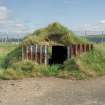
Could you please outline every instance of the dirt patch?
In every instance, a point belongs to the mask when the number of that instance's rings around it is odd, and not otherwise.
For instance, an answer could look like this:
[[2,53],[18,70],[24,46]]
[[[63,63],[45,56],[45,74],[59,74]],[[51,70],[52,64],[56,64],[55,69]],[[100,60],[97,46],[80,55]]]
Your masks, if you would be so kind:
[[99,78],[92,80],[81,80],[81,81],[61,79],[53,78],[45,78],[27,79],[20,80],[12,81],[14,80],[6,81],[0,81],[0,105],[105,105],[105,77],[101,77],[103,78]]

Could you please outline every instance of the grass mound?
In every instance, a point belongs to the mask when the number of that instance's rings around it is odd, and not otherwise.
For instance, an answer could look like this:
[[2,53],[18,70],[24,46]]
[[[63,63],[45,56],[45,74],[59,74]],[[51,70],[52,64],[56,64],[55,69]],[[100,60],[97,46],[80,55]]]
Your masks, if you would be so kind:
[[86,43],[87,41],[82,38],[75,36],[75,34],[70,30],[66,27],[56,22],[57,23],[53,23],[44,28],[42,28],[38,30],[37,30],[28,36],[24,38],[24,39],[19,47],[18,47],[14,50],[9,53],[6,57],[4,61],[3,66],[5,68],[7,68],[12,65],[12,63],[16,62],[21,60],[22,56],[22,52],[21,45],[26,46],[30,44],[36,44],[36,43],[40,45],[42,41],[44,45],[46,42],[48,45],[59,44],[68,45],[76,43]]
[[[1,68],[5,65],[6,67],[7,62],[6,64],[5,60],[7,57],[7,55],[13,51],[15,50],[13,49],[17,49],[18,45],[9,43],[7,44],[0,44],[0,68]],[[9,59],[9,58],[8,57],[8,59]]]
[[75,72],[75,71],[79,73],[82,76],[86,78],[99,76],[101,75],[105,75],[105,65],[104,67],[105,63],[104,64],[105,60],[105,44],[98,44],[100,45],[95,45],[93,50],[89,52],[83,54],[75,58],[72,58],[72,60],[69,60],[65,62],[65,65],[64,69],[69,70],[71,72]]
[[[3,79],[18,79],[26,77],[30,77],[45,76],[52,76],[65,78],[80,79],[85,79],[91,77],[93,77],[105,74],[105,68],[104,64],[105,60],[105,49],[104,51],[105,45],[95,45],[93,51],[88,52],[74,58],[65,61],[64,65],[51,65],[44,66],[46,65],[40,65],[34,62],[30,61],[21,61],[22,51],[21,50],[21,46],[16,47],[15,49],[5,55],[5,59],[3,61],[2,67],[6,68],[5,69],[0,71],[0,78]],[[87,43],[87,41],[79,37],[75,36],[75,34],[67,28],[58,23],[52,23],[54,24],[50,24],[48,27],[37,30],[28,36],[23,39],[22,45],[26,46],[26,45],[35,43],[40,44],[40,42],[46,42],[49,44],[57,43],[58,44],[62,44],[66,46],[67,45],[79,43]]]
[[89,72],[92,76],[103,75],[105,74],[105,62],[104,64],[105,60],[105,45],[103,44],[99,44],[101,45],[97,45],[95,46],[93,51],[86,53],[88,54],[81,55],[79,59],[78,60],[78,64],[80,64],[82,69],[86,70],[85,71],[85,72]]
[[52,66],[48,65],[49,66],[44,65],[40,65],[31,61],[20,61],[22,62],[13,63],[11,67],[7,69],[3,70],[1,70],[0,75],[0,79],[19,79],[33,77],[37,77],[48,76],[46,77],[51,76],[57,76],[60,71],[61,66],[59,65],[50,65]]
[[21,49],[22,51],[21,47],[16,47],[16,48],[9,52],[5,57],[3,61],[2,66],[4,68],[8,68],[9,67],[14,63],[22,60],[22,56],[21,58],[22,54],[22,53]]
[[70,30],[66,27],[57,22],[56,22],[54,23],[53,23],[44,28],[42,28],[38,30],[37,30],[28,36],[24,39],[22,44],[25,45],[37,43],[40,44],[40,42],[46,42],[50,44],[57,43],[66,45],[78,43],[84,43],[87,41],[82,39],[83,38],[78,37]]

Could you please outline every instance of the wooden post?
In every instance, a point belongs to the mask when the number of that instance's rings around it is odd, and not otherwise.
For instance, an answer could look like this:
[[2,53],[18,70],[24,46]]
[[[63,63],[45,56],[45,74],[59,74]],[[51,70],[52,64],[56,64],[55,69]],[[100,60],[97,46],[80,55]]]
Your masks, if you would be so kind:
[[74,44],[74,56],[76,56],[76,44]]
[[28,60],[28,45],[26,48],[26,60]]
[[69,46],[70,52],[70,59],[72,55],[72,53],[71,48],[72,50],[72,45]]
[[78,48],[78,45],[76,44],[75,48],[76,52],[75,50],[76,57],[78,53],[77,54],[78,50],[77,52]]
[[35,60],[37,63],[37,51],[38,53],[37,48],[38,48],[36,43],[35,48]]
[[87,51],[89,51],[89,44],[87,44]]
[[68,46],[67,49],[67,59],[71,58],[70,57],[70,46]]
[[78,53],[80,56],[80,44],[78,44]]
[[70,52],[72,58],[73,55],[73,43],[70,47]]
[[45,54],[44,49],[44,44],[42,47],[42,62],[44,65],[44,56],[45,58],[44,52]]
[[82,43],[82,54],[84,51],[84,45]]
[[31,53],[30,57],[31,55],[31,61],[33,58],[33,46],[31,44],[30,49]]
[[40,65],[42,62],[42,46],[40,46]]
[[90,50],[90,43],[89,45],[89,52]]
[[93,50],[93,44],[91,44],[91,50]]
[[34,60],[35,62],[36,52],[36,45],[34,45]]
[[86,44],[84,44],[84,52],[86,52]]
[[80,46],[80,55],[82,53],[81,48],[81,43]]
[[88,50],[88,44],[86,44],[86,53]]
[[22,45],[22,62],[24,59],[24,49]]
[[80,53],[82,53],[82,44],[80,44]]
[[46,66],[48,62],[47,61],[48,57],[47,59],[47,46],[45,44],[45,64]]

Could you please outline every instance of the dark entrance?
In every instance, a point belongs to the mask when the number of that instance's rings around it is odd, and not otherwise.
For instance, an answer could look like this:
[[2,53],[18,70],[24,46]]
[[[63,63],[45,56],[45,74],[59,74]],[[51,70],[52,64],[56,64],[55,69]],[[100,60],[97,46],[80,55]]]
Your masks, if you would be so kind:
[[67,47],[63,46],[52,46],[52,56],[49,63],[52,64],[63,64],[63,63],[67,58]]

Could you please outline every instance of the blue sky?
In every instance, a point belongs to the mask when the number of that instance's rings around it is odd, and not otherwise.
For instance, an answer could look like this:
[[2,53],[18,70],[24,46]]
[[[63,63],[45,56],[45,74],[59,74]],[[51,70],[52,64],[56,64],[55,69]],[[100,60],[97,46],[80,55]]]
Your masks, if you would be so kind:
[[17,32],[30,32],[35,29],[46,26],[47,25],[50,23],[57,21],[69,27],[70,29],[75,30],[97,30],[101,31],[105,30],[105,0],[0,0],[0,31]]

